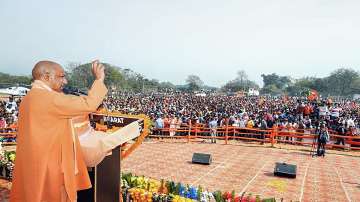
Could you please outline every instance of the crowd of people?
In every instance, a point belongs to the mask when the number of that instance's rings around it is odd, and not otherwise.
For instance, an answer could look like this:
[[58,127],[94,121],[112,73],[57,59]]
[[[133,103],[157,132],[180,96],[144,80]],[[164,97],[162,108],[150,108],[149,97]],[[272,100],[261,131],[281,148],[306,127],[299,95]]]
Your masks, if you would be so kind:
[[0,99],[0,132],[4,130],[8,130],[16,125],[18,118],[18,107],[20,103],[21,99],[19,98],[10,97],[5,99]]
[[[171,92],[173,93],[121,93],[114,96],[109,96],[104,102],[108,111],[116,111],[125,114],[145,114],[151,118],[155,129],[178,128],[182,125],[196,124],[200,126],[211,128],[223,127],[226,124],[241,128],[252,128],[267,129],[272,128],[275,124],[282,131],[293,131],[310,133],[310,130],[318,128],[321,123],[325,123],[328,128],[342,135],[358,135],[360,123],[360,103],[347,99],[340,99],[336,101],[329,99],[321,99],[310,101],[306,98],[302,97],[274,97],[252,96],[240,96],[220,94],[213,94],[204,96],[200,96],[190,93]],[[18,107],[21,100],[17,98],[10,97],[9,99],[0,101],[0,128],[6,128],[16,124],[18,113]],[[175,135],[175,132],[170,132],[170,135]]]
[[358,102],[348,99],[330,100],[332,99],[318,99],[310,101],[305,97],[290,97],[286,96],[278,97],[248,96],[230,96],[222,94],[215,94],[204,96],[197,96],[194,94],[176,92],[174,93],[156,93],[146,94],[122,93],[116,96],[109,96],[105,102],[109,111],[118,111],[125,114],[147,114],[154,122],[154,127],[158,129],[165,128],[176,128],[183,124],[194,124],[203,125],[206,127],[221,127],[225,124],[242,128],[255,128],[266,129],[271,128],[276,124],[282,131],[299,131],[306,132],[313,129],[319,128],[320,123],[325,123],[326,127],[342,134],[354,135],[358,134],[360,115],[360,106]]

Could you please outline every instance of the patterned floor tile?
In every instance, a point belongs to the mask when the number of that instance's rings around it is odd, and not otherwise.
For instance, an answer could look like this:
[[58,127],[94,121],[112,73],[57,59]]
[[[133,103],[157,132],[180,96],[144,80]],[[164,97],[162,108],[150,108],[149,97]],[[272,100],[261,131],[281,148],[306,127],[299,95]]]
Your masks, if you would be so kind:
[[[150,159],[162,168],[158,174],[165,178],[169,178],[175,175],[175,179],[182,182],[192,180],[191,184],[200,185],[212,191],[219,189],[223,191],[229,191],[234,190],[238,193],[244,192],[248,193],[259,194],[264,197],[269,197],[284,198],[284,201],[356,201],[360,196],[360,188],[359,157],[346,155],[337,152],[333,154],[329,154],[324,158],[311,158],[308,151],[276,149],[262,146],[231,145],[198,143],[174,143],[160,142],[149,144],[145,143],[129,157],[123,161],[122,168],[124,172],[133,172],[137,165],[143,161],[145,156],[152,156]],[[275,177],[273,174],[274,168],[276,162],[284,162],[297,165],[297,177],[293,179]],[[213,162],[210,166],[196,165],[190,163],[193,152],[208,153],[212,154]],[[151,176],[152,169],[143,168],[142,170],[136,169],[142,175]],[[166,153],[166,157],[156,158],[159,154]],[[163,170],[167,168],[169,172]]]

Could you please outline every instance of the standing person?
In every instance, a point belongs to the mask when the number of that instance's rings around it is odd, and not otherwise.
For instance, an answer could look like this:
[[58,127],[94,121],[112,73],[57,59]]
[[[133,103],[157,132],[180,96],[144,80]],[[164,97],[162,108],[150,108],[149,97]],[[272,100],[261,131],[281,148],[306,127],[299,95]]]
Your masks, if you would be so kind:
[[[260,130],[263,130],[260,132],[261,134],[260,138],[264,140],[265,138],[265,133],[267,132],[265,132],[268,128],[267,123],[265,119],[261,118],[260,123]],[[264,141],[261,141],[261,144],[264,144]]]
[[329,133],[327,128],[324,122],[320,124],[320,129],[317,131],[318,137],[317,155],[320,156],[325,156],[325,148],[326,144],[330,139]]
[[[306,125],[304,124],[303,120],[300,120],[298,127],[296,129],[297,134],[295,135],[299,136],[303,136],[305,132]],[[303,140],[303,138],[299,137],[297,139],[298,142],[302,142]]]
[[213,120],[209,122],[209,125],[211,137],[211,143],[216,143],[217,129],[218,125],[217,121],[218,122],[217,118],[215,118],[217,117],[213,118]]
[[344,147],[345,145],[345,141],[343,137],[347,135],[346,134],[347,132],[345,127],[339,120],[338,125],[338,126],[336,130],[339,136],[343,136],[342,137],[338,137],[337,140],[338,141],[334,144],[340,144],[338,145],[342,144]]
[[175,115],[171,115],[173,116],[169,119],[169,134],[171,137],[175,135],[176,133],[176,128],[177,120]]
[[49,61],[39,61],[32,70],[33,81],[32,88],[24,98],[20,105],[18,136],[17,141],[17,157],[15,162],[14,177],[10,197],[10,202],[72,202],[77,200],[77,191],[80,190],[90,188],[91,184],[83,158],[78,138],[74,131],[73,122],[72,118],[94,112],[103,100],[107,92],[104,82],[105,75],[103,65],[96,61],[92,62],[92,71],[96,79],[88,93],[88,96],[80,97],[65,95],[62,91],[63,86],[67,83],[64,70],[59,64]]
[[157,132],[159,135],[163,135],[163,131],[162,131],[164,127],[164,122],[162,118],[162,115],[158,115],[158,117],[155,122],[155,128]]

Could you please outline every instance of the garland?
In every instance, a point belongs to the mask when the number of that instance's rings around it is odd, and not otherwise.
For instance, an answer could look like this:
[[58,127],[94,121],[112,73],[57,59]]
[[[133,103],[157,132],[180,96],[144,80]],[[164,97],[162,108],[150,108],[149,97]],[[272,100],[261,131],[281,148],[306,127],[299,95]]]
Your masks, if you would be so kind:
[[144,122],[144,127],[142,132],[138,138],[136,140],[128,149],[121,152],[121,158],[124,159],[130,155],[138,146],[142,144],[142,143],[149,134],[150,121],[149,117],[143,114],[135,116],[129,115],[124,115],[124,116],[132,118],[139,118],[143,120]]
[[[130,155],[139,145],[141,145],[144,140],[148,135],[149,134],[150,122],[150,118],[144,114],[136,115],[123,114],[119,112],[115,111],[111,112],[107,112],[106,110],[101,110],[97,112],[99,112],[105,114],[109,116],[113,115],[114,116],[119,116],[123,117],[139,119],[144,121],[144,126],[142,132],[138,138],[136,138],[136,140],[130,147],[125,150],[122,150],[121,153],[121,158],[124,159]],[[125,149],[126,143],[123,145]]]

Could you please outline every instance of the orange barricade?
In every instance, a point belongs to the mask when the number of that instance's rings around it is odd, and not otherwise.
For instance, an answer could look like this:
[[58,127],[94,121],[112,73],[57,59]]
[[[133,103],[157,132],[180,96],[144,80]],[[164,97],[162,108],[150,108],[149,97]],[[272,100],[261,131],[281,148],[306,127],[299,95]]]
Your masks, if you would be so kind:
[[[273,128],[266,130],[262,130],[254,128],[243,128],[226,125],[216,129],[217,136],[213,138],[220,140],[224,140],[224,144],[229,144],[230,140],[254,141],[264,143],[270,143],[272,147],[279,143],[283,143],[308,146],[314,146],[315,141],[313,140],[317,138],[315,131],[316,130],[300,129],[307,132],[284,131],[275,125]],[[198,139],[211,139],[211,129],[200,124],[191,125],[191,123],[187,124],[182,123],[179,127],[172,128],[154,129],[152,134],[148,137],[159,138],[168,138],[185,139],[189,142]],[[329,130],[330,136],[330,142],[325,146],[328,148],[341,148],[351,150],[360,150],[360,136],[344,136],[338,135],[335,131]],[[0,128],[0,137],[7,138],[16,138],[16,128]],[[343,139],[346,145],[335,144],[335,141]],[[174,135],[170,137],[170,132],[174,133]],[[160,135],[154,135],[155,133]]]
[[[262,130],[254,128],[243,128],[231,126],[225,125],[227,126],[216,128],[217,135],[215,138],[220,140],[224,140],[225,144],[229,144],[229,140],[235,140],[254,141],[266,143],[270,143],[272,147],[277,143],[288,143],[297,145],[312,146],[317,136],[315,133],[315,129],[310,130],[306,129],[302,129],[303,131],[306,130],[308,132],[283,131],[276,126],[270,129],[266,130]],[[335,131],[329,130],[330,136],[330,142],[325,146],[328,148],[342,148],[352,150],[360,150],[360,136],[342,136],[338,135]],[[185,129],[176,129],[175,134],[172,138],[187,138],[188,142],[195,139],[211,139],[211,129],[203,126],[197,126],[185,125]],[[335,144],[335,141],[340,138],[345,139],[345,145]],[[162,129],[156,129],[163,132],[163,134],[168,134],[170,128],[166,128]],[[150,135],[150,137],[154,137],[165,138],[170,137],[165,135]]]

